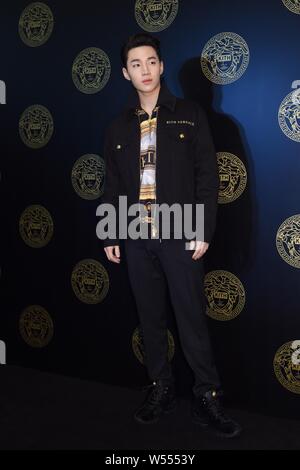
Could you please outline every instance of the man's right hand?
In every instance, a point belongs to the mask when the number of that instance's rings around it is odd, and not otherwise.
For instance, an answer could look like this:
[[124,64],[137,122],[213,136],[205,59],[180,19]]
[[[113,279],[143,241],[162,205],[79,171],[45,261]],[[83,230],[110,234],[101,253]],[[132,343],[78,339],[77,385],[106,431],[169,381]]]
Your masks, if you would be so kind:
[[104,250],[108,259],[113,262],[118,263],[120,263],[121,259],[120,258],[120,249],[119,245],[116,245],[112,246],[108,246],[104,248]]

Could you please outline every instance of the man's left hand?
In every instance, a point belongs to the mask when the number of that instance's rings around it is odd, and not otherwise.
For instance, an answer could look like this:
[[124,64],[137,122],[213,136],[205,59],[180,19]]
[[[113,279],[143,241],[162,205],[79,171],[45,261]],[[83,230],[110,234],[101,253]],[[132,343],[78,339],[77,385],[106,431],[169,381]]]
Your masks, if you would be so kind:
[[191,249],[193,249],[195,250],[192,256],[192,259],[196,260],[201,258],[205,253],[207,250],[209,246],[209,243],[202,241],[191,241]]

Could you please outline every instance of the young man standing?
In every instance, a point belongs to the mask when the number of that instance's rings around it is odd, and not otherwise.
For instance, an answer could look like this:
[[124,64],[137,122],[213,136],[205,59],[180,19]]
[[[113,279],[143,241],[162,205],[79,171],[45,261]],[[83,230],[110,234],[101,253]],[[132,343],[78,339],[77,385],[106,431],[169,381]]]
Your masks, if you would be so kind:
[[[221,388],[217,371],[214,364],[205,315],[205,301],[203,287],[204,272],[202,259],[209,246],[215,227],[219,182],[215,151],[205,113],[198,104],[172,95],[161,77],[163,70],[159,40],[148,33],[140,33],[130,37],[123,46],[121,53],[124,78],[131,82],[136,91],[136,100],[108,128],[105,141],[104,156],[106,163],[105,189],[102,201],[114,205],[118,213],[118,197],[126,194],[128,206],[139,203],[144,215],[140,219],[140,227],[146,228],[147,238],[126,239],[124,244],[130,282],[136,302],[145,347],[145,362],[152,384],[143,403],[136,411],[135,418],[141,424],[155,423],[163,414],[172,412],[176,407],[175,385],[171,367],[167,357],[168,349],[166,317],[167,292],[169,291],[183,351],[196,379],[193,388],[192,419],[204,427],[209,427],[222,436],[235,437],[240,433],[241,427],[225,414],[220,402]],[[196,204],[204,204],[204,233],[201,239],[174,237],[174,227],[170,226],[170,236],[165,238],[151,208],[164,203],[170,207],[175,203],[180,205],[189,204],[195,209]],[[104,240],[104,249],[108,259],[116,264],[121,262],[120,243],[117,237]],[[190,249],[186,249],[188,241]]]

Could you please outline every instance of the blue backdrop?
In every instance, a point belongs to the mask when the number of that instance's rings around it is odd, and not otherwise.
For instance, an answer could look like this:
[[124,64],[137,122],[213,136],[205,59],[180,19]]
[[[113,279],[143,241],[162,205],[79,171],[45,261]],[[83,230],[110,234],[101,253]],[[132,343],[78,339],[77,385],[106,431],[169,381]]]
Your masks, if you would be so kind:
[[[143,30],[135,16],[136,1],[118,0],[101,4],[93,0],[78,3],[54,0],[46,2],[53,15],[53,30],[46,41],[37,47],[28,45],[21,37],[18,27],[21,16],[29,1],[2,2],[0,21],[1,60],[0,77],[6,87],[6,104],[1,104],[1,179],[2,205],[1,246],[2,250],[1,273],[2,305],[0,323],[0,337],[7,345],[7,364],[15,364],[128,386],[142,385],[148,381],[145,367],[138,358],[133,336],[138,320],[124,262],[119,266],[107,262],[102,243],[96,236],[96,210],[101,199],[80,197],[73,188],[71,175],[73,166],[85,154],[99,155],[98,168],[100,172],[105,127],[127,102],[130,85],[122,76],[119,54],[121,43],[131,34]],[[205,261],[207,274],[223,270],[239,279],[245,293],[245,303],[239,315],[217,319],[207,316],[218,365],[228,399],[238,404],[274,414],[299,417],[300,369],[300,353],[292,355],[291,342],[300,339],[299,273],[300,263],[299,181],[300,169],[300,104],[296,96],[294,106],[295,126],[289,138],[280,126],[278,119],[282,101],[295,89],[300,78],[299,41],[300,9],[296,1],[277,0],[244,2],[229,0],[180,0],[172,3],[170,8],[177,8],[175,17],[163,30],[153,32],[161,41],[165,69],[164,77],[173,94],[194,99],[206,109],[218,153],[227,152],[239,158],[247,172],[247,186],[237,199],[219,204],[216,234]],[[222,33],[223,39],[229,31],[239,35],[249,49],[249,62],[241,76],[230,83],[216,83],[205,75],[201,66],[207,43]],[[107,83],[96,93],[81,92],[72,81],[72,65],[79,53],[90,46],[101,49],[109,58],[111,70]],[[96,260],[109,280],[109,290],[100,302],[86,301],[77,295],[71,281],[74,268],[81,260]],[[30,106],[38,104],[48,109],[53,119],[54,131],[48,143],[38,148],[24,144],[19,132],[21,114]],[[20,232],[20,222],[23,211],[31,205],[40,205],[50,213],[53,221],[53,235],[45,246],[35,248],[26,243]],[[180,393],[189,393],[193,378],[181,351],[171,307],[169,308],[169,329],[174,339],[173,363]],[[293,232],[289,249],[281,241],[279,227],[285,223]],[[26,318],[21,314],[31,305],[43,306],[47,314],[29,312]],[[285,248],[287,262],[279,253],[275,240]],[[33,32],[41,26],[34,22],[30,27]],[[294,226],[286,220],[294,217]],[[150,26],[158,19],[153,15]],[[157,7],[163,2],[152,1]]]

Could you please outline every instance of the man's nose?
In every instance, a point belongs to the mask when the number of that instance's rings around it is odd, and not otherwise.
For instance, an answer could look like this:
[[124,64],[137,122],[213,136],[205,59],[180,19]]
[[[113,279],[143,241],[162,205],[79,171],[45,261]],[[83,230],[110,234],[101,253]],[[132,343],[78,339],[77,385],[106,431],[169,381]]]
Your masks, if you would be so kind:
[[148,64],[143,64],[142,67],[142,73],[144,74],[148,74],[149,72]]

